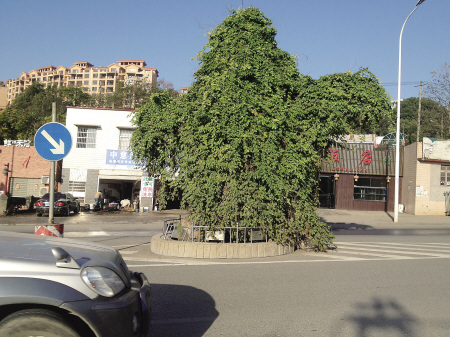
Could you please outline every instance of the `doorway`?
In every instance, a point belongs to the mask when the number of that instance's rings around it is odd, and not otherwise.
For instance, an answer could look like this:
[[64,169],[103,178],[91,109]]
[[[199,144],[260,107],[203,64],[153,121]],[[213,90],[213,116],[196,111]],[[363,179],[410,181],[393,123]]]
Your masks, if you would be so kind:
[[320,188],[319,193],[319,207],[322,208],[335,208],[335,181],[334,177],[330,176],[321,175],[320,177],[319,188]]

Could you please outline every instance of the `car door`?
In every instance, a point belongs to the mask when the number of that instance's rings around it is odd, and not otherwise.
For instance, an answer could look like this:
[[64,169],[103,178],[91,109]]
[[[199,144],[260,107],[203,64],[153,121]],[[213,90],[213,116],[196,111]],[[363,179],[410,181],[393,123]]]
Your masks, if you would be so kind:
[[66,195],[67,203],[68,201],[69,210],[71,211],[75,211],[76,209],[76,201],[72,194],[67,193]]

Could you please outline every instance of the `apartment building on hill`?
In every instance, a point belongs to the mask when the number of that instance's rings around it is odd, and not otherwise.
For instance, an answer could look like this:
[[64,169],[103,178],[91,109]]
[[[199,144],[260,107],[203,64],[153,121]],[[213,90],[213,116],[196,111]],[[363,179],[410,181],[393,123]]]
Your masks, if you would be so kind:
[[74,65],[68,68],[61,66],[57,67],[51,66],[42,67],[28,72],[22,72],[18,78],[13,79],[9,79],[5,82],[6,88],[6,101],[9,106],[15,97],[35,81],[41,82],[44,87],[55,85],[59,86],[74,86],[83,88],[84,91],[92,95],[103,93],[114,93],[117,82],[123,82],[126,84],[132,84],[136,81],[140,81],[156,84],[158,75],[157,69],[148,67],[145,61],[141,60],[120,60],[106,67],[96,67],[87,61],[75,62]]

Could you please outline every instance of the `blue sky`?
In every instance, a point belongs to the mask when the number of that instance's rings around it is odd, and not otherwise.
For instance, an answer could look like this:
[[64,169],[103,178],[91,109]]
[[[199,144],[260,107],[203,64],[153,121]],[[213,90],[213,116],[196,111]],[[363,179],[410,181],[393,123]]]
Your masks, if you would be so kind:
[[[41,1],[28,0],[0,0],[0,81],[18,77],[22,71],[28,71],[50,65],[71,67],[75,61],[88,61],[96,66],[105,66],[122,59],[141,59],[146,61],[148,66],[158,69],[160,78],[173,83],[176,90],[191,84],[198,65],[194,58],[207,42],[206,33],[212,30],[225,19],[231,8],[255,6],[260,9],[272,22],[277,31],[278,46],[292,55],[298,55],[298,67],[300,72],[315,78],[337,72],[356,71],[361,67],[368,67],[380,80],[393,99],[397,99],[398,51],[400,30],[406,18],[416,5],[417,0],[199,0],[54,0]],[[409,19],[404,30],[402,44],[402,86],[401,99],[419,95],[418,81],[431,81],[431,72],[450,60],[450,21],[450,0],[426,0]]]

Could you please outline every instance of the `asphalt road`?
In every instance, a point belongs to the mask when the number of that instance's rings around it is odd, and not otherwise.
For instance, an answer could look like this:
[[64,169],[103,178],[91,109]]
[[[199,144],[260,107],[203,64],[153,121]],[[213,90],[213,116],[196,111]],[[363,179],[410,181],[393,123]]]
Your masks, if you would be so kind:
[[[331,336],[359,337],[380,336],[447,336],[450,332],[450,239],[446,227],[434,228],[408,228],[392,229],[373,226],[350,230],[348,226],[336,225],[335,232],[337,249],[326,253],[298,251],[293,254],[271,258],[244,260],[209,260],[185,259],[158,256],[150,252],[151,235],[161,231],[162,221],[167,214],[156,214],[157,218],[98,215],[64,218],[67,237],[77,240],[93,241],[112,246],[120,250],[130,269],[144,272],[152,284],[153,319],[152,324],[152,336]],[[2,224],[0,230],[29,231],[35,227],[28,221]]]

